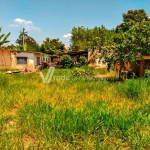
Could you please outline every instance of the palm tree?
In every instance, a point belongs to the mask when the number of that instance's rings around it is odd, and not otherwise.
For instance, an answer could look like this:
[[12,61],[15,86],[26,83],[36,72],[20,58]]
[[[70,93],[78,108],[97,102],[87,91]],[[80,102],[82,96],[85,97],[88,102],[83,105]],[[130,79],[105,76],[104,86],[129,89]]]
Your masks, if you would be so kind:
[[[6,39],[10,36],[10,31],[9,33],[5,35],[5,34],[0,35],[0,47],[4,46],[2,45],[4,44],[9,42],[11,42]],[[2,31],[2,27],[0,27],[0,33]]]

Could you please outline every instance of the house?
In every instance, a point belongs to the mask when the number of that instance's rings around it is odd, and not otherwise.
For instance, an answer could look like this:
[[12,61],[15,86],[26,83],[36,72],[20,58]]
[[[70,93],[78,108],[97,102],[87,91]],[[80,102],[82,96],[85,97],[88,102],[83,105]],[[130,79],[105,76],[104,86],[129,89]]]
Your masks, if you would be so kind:
[[54,64],[52,63],[56,63],[60,61],[60,56],[58,55],[50,55],[51,59],[51,63]]
[[17,69],[18,69],[22,70],[26,68],[27,70],[31,71],[35,71],[36,66],[41,64],[42,62],[42,52],[35,52],[19,51],[14,50],[8,51],[10,50],[5,50],[1,49],[0,52],[0,68]]
[[[143,56],[141,57],[137,57],[136,61],[132,62],[129,62],[124,65],[125,67],[121,70],[125,71],[129,71],[129,70],[135,73],[136,76],[141,78],[142,77],[144,76],[144,72],[147,68],[148,69],[150,70],[150,56]],[[120,66],[119,62],[118,64],[117,62],[114,67],[116,69],[114,70],[119,70]]]
[[52,61],[51,56],[49,54],[43,53],[42,54],[42,62],[51,63]]
[[16,69],[21,69],[21,70],[25,68],[30,71],[35,71],[36,66],[41,64],[42,62],[42,52],[34,52],[18,51],[11,51],[11,56],[12,64],[11,66],[13,70],[13,68]]

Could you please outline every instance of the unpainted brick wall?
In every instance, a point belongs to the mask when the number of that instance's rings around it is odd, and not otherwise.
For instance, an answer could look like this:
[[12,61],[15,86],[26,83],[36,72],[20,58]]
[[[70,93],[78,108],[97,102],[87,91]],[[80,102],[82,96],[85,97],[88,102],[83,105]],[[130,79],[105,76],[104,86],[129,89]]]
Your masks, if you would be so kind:
[[0,49],[0,68],[2,69],[7,68],[11,68],[11,52],[8,50],[6,50]]

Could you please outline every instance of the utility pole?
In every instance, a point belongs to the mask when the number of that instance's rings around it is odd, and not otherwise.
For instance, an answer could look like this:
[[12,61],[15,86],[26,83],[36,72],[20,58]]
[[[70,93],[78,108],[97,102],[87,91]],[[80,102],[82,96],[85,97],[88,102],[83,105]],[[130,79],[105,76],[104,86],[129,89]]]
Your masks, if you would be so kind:
[[24,34],[28,32],[25,32],[25,31],[24,27],[22,32],[19,33],[22,33],[22,40],[24,46]]

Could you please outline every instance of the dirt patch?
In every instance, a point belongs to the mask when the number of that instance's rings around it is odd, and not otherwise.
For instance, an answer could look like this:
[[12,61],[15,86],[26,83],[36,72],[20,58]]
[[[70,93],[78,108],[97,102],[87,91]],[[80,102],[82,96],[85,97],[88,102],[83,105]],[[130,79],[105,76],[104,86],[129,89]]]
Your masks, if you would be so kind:
[[22,139],[23,140],[23,144],[25,149],[28,149],[32,147],[32,148],[37,146],[37,139],[33,136],[29,134],[30,135],[24,135]]

